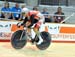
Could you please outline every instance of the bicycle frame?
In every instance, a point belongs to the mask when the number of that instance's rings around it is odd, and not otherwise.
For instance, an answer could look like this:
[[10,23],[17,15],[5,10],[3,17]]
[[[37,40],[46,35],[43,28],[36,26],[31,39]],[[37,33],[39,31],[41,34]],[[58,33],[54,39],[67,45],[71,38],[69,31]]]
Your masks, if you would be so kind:
[[34,31],[32,27],[31,29],[31,33],[30,31],[31,35],[30,36],[28,31],[27,33],[27,29],[29,28],[25,27],[21,35],[20,39],[21,41],[23,33],[25,33],[25,37],[26,36],[28,40],[35,37],[36,33]]

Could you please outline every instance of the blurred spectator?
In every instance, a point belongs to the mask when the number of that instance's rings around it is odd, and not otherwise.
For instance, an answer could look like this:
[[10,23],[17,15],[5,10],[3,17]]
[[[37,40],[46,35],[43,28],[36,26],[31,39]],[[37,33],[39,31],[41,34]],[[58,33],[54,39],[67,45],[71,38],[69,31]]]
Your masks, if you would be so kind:
[[21,8],[20,8],[18,3],[16,3],[14,8],[13,6],[12,9],[13,14],[12,12],[13,18],[15,20],[19,20],[21,16]]
[[6,2],[5,1],[4,6],[1,10],[1,18],[6,18],[11,19],[12,18],[11,15],[11,9],[9,8],[9,4],[10,3]]
[[[62,9],[63,8],[59,7],[57,8],[57,12],[53,13],[58,16],[54,16],[54,21],[55,23],[59,23],[64,20],[65,17],[63,11],[62,13]],[[62,15],[64,16],[61,16]],[[64,21],[64,23],[65,23],[65,22]]]
[[50,19],[49,12],[48,13],[47,8],[43,8],[42,14],[44,14],[45,18],[45,22],[51,22],[51,17]]

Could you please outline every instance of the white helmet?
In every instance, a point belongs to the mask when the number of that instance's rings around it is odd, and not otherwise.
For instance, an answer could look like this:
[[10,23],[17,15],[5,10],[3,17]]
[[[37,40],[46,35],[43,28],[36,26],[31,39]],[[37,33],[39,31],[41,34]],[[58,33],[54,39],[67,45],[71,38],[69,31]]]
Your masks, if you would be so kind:
[[29,11],[29,9],[27,8],[23,8],[22,11],[22,13],[28,13]]

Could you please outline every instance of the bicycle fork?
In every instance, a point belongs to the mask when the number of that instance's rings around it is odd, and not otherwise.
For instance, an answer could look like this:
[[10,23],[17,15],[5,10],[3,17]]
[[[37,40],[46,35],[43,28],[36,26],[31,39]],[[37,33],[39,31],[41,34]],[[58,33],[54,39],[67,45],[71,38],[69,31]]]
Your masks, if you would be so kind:
[[22,37],[25,32],[25,31],[24,29],[21,35],[20,40],[22,40]]

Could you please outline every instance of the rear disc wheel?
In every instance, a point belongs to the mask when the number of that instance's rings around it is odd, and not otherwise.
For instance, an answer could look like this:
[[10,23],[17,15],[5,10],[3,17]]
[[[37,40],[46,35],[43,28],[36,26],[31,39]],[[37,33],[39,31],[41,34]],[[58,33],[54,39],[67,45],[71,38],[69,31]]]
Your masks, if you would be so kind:
[[[51,42],[51,37],[49,33],[48,32],[44,32],[44,31],[40,33],[41,36],[43,40],[43,42],[39,45],[36,44],[36,47],[41,50],[45,50],[50,46]],[[37,36],[37,38],[38,38],[38,37]]]

